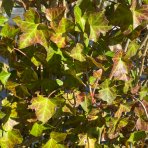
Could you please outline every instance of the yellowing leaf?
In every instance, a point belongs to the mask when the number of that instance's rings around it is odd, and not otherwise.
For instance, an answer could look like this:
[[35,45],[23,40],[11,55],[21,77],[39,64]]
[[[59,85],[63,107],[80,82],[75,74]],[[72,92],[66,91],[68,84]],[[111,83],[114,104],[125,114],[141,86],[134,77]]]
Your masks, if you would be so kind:
[[20,130],[11,130],[13,131],[4,132],[3,136],[0,138],[0,144],[1,148],[12,148],[16,146],[17,144],[21,144],[23,140],[23,139],[19,131]]
[[141,24],[142,22],[146,21],[148,24],[148,5],[143,5],[139,8],[136,8],[132,7],[131,10],[133,14],[133,27],[135,28]]
[[117,52],[113,59],[113,67],[110,75],[110,79],[113,77],[118,80],[128,81],[129,79],[127,75],[128,75],[128,67],[124,61],[122,59],[122,52],[120,51],[118,52]]
[[36,11],[32,9],[31,9],[27,11],[25,15],[25,21],[21,20],[20,16],[13,19],[20,28],[23,33],[20,37],[19,44],[19,48],[25,48],[27,47],[38,43],[45,47],[45,49],[48,49],[48,41],[47,43],[48,35],[48,31],[46,27],[46,26],[39,24],[39,21],[38,16]]
[[35,110],[35,114],[36,114],[38,120],[44,122],[42,123],[46,123],[55,113],[55,110],[56,106],[50,99],[42,96],[38,96],[37,98],[32,99],[31,105],[28,107]]

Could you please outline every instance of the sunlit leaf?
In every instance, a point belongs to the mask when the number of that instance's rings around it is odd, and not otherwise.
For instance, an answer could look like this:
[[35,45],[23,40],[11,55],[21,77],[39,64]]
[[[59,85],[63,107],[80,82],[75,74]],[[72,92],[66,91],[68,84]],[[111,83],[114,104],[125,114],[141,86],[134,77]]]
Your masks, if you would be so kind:
[[32,99],[32,102],[30,106],[29,107],[30,109],[34,109],[38,120],[44,122],[42,123],[46,123],[55,113],[55,110],[56,106],[50,99],[42,96],[38,96],[37,98]]
[[135,28],[141,24],[141,23],[145,21],[148,22],[148,14],[147,16],[148,12],[148,5],[143,5],[139,8],[137,8],[131,7],[131,10],[133,14],[133,27]]
[[58,142],[56,141],[55,140],[51,138],[42,148],[67,148],[63,145],[61,144],[56,143]]
[[34,9],[32,9],[28,10],[25,14],[25,21],[21,20],[20,16],[13,19],[20,28],[23,33],[20,37],[19,44],[19,48],[25,48],[27,47],[38,43],[45,47],[47,50],[48,48],[48,44],[47,40],[48,36],[48,32],[46,26],[39,24],[40,22],[39,17],[37,13]]
[[107,102],[109,104],[111,104],[114,100],[116,97],[116,92],[115,88],[108,86],[110,85],[110,81],[109,80],[105,80],[101,85],[100,88],[101,86],[101,90],[99,90],[99,96],[98,97],[103,100]]
[[3,137],[0,138],[0,144],[1,148],[12,148],[18,144],[21,144],[23,140],[23,139],[19,131],[20,130],[11,130],[13,131],[4,132]]
[[120,51],[118,52],[117,52],[113,59],[113,66],[110,76],[111,79],[113,77],[118,80],[128,81],[129,79],[128,74],[128,70],[129,70],[127,65],[122,59],[122,52]]
[[35,122],[30,132],[30,134],[36,137],[42,136],[41,135],[44,129],[45,130],[48,128],[44,127],[44,125],[36,123]]
[[83,48],[84,48],[82,44],[78,43],[77,42],[76,47],[74,47],[71,51],[70,56],[75,59],[81,62],[85,61],[86,60],[84,55],[83,54]]
[[50,137],[56,141],[57,142],[59,142],[64,141],[67,135],[66,133],[52,132],[50,133]]
[[5,131],[11,131],[15,125],[20,124],[14,120],[10,118],[8,118],[7,122],[2,126]]
[[90,27],[90,39],[94,41],[96,41],[102,32],[103,35],[105,35],[108,30],[112,28],[108,25],[108,22],[106,18],[105,17],[104,12],[96,12],[98,13],[93,13],[89,15],[88,20]]
[[82,14],[81,9],[77,6],[75,6],[74,11],[75,18],[75,22],[79,25],[83,32],[84,32],[85,28],[86,19],[82,16]]
[[6,86],[7,81],[9,78],[11,74],[11,73],[3,71],[1,71],[0,76],[0,80],[4,86],[5,84]]
[[4,24],[8,19],[2,15],[0,15],[0,26],[3,26]]

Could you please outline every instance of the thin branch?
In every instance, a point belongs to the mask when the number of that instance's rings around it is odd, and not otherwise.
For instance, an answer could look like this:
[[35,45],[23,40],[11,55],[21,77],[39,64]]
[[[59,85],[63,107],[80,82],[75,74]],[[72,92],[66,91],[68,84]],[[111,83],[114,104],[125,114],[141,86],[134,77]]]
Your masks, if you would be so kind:
[[130,41],[130,39],[128,39],[125,46],[124,52],[128,52],[127,51]]
[[49,99],[57,90],[55,90],[51,92],[48,96]]
[[96,92],[98,81],[99,83],[100,78],[97,78],[97,79],[95,83],[95,87],[93,91],[93,97],[95,94],[95,90]]
[[145,45],[147,40],[148,40],[148,32],[147,32],[145,37],[142,43],[141,42],[141,47],[140,45],[139,50],[141,50],[144,46]]
[[146,44],[142,57],[141,67],[139,73],[139,78],[141,76],[144,68],[144,64],[146,56],[146,54],[148,50],[148,42],[147,40]]

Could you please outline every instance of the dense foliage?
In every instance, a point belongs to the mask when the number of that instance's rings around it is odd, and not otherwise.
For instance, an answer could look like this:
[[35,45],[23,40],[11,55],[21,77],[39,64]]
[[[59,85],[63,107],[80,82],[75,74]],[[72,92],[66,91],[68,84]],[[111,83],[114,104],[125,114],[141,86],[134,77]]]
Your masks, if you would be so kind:
[[[0,129],[0,144],[1,148],[25,147],[62,148],[67,147],[104,148],[133,147],[140,148],[145,147],[148,143],[146,138],[148,129],[148,98],[147,77],[148,69],[147,65],[148,33],[147,27],[148,19],[148,0],[114,0],[110,1],[106,0],[8,0],[2,0],[1,7],[0,24],[1,28],[0,33],[0,56],[8,62],[0,62],[0,86],[1,92],[5,92],[5,97],[1,96],[0,119],[1,124]],[[10,18],[14,8],[22,7],[25,10],[24,17],[17,16],[13,18],[13,25],[8,22],[8,15]]]

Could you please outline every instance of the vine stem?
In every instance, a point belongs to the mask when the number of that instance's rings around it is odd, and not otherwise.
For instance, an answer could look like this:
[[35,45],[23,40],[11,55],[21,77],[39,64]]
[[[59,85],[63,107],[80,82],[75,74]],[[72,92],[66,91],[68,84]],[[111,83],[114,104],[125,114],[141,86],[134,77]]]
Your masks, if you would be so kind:
[[142,57],[141,67],[139,73],[139,78],[141,76],[144,68],[144,65],[146,54],[148,50],[148,42],[147,40],[146,44]]
[[130,42],[130,38],[129,40],[128,38],[125,46],[124,52],[127,52],[128,47]]

